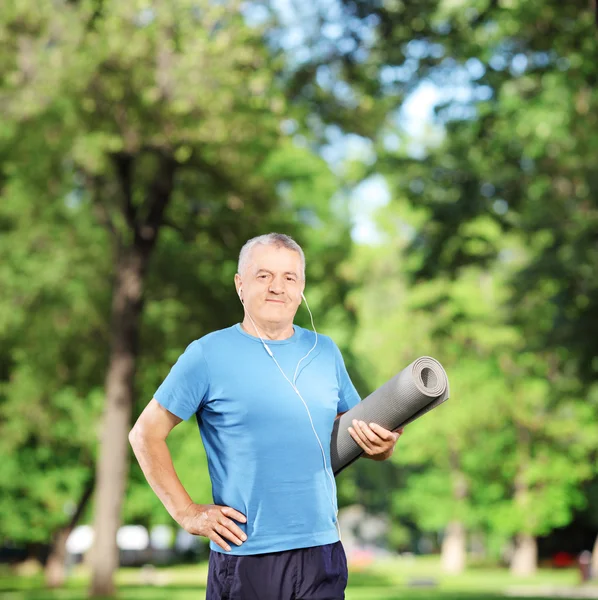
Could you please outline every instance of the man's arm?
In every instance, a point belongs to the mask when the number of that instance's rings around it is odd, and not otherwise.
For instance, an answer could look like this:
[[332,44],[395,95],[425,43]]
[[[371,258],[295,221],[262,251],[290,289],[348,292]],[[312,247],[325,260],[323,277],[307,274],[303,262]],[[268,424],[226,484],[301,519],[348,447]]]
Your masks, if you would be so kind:
[[174,520],[180,523],[182,516],[192,501],[176,474],[170,453],[166,442],[166,438],[174,427],[183,421],[162,406],[153,398],[142,413],[129,434],[129,441],[142,470],[149,484]]
[[190,533],[207,537],[224,549],[231,551],[225,539],[240,545],[246,540],[246,536],[232,519],[245,523],[246,517],[232,508],[213,505],[198,505],[193,502],[176,473],[166,441],[169,434],[182,420],[160,405],[156,399],[152,399],[142,413],[129,434],[129,440],[135,455],[148,482],[173,519]]

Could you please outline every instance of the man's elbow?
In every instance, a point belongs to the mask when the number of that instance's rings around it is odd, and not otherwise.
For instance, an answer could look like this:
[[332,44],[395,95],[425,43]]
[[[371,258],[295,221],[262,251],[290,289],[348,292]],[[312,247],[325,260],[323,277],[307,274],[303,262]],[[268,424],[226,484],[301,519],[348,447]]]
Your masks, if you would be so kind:
[[135,448],[139,443],[141,439],[142,435],[138,423],[136,423],[129,432],[128,437],[129,442],[132,448]]

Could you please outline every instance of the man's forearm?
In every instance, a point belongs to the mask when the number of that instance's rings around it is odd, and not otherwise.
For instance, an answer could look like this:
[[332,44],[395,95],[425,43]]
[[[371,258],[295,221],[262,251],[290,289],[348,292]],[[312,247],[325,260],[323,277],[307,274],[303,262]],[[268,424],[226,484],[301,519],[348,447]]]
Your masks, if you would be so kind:
[[135,455],[146,478],[151,487],[175,521],[179,522],[185,511],[193,501],[183,486],[176,473],[168,447],[165,440],[159,440],[148,438],[133,430],[128,437]]

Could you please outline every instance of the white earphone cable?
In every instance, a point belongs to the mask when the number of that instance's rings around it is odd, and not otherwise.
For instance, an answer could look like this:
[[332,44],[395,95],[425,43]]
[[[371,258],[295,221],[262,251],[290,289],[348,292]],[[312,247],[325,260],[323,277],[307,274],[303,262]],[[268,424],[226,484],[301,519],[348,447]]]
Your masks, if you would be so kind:
[[255,328],[256,332],[266,351],[274,361],[283,376],[291,386],[302,402],[307,412],[312,430],[316,438],[321,451],[325,471],[331,483],[332,492],[329,496],[335,516],[335,523],[340,539],[341,535],[340,528],[338,522],[338,506],[334,499],[335,495],[336,487],[333,477],[328,468],[325,451],[315,428],[311,414],[307,405],[296,385],[296,380],[299,367],[302,361],[306,359],[316,347],[318,339],[318,335],[314,324],[313,317],[305,296],[302,294],[304,300],[310,316],[312,327],[316,336],[314,345],[304,357],[300,359],[297,365],[292,382],[288,377],[279,364],[271,350],[262,337],[253,319],[244,304],[239,289],[239,297],[246,313]]

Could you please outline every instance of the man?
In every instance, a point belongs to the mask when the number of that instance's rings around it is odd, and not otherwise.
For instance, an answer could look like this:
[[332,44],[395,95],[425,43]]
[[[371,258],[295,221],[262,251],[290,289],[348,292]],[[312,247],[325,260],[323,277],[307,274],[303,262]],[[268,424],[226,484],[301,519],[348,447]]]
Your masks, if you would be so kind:
[[[188,532],[209,538],[211,549],[206,600],[235,599],[246,600],[343,599],[347,578],[346,558],[338,534],[335,484],[330,465],[330,440],[334,419],[361,401],[348,375],[340,352],[330,338],[292,324],[305,288],[305,259],[301,247],[287,235],[269,234],[249,240],[241,250],[235,284],[245,314],[242,323],[207,335],[188,346],[139,418],[128,437],[147,480],[173,518]],[[166,443],[167,435],[177,424],[196,414],[208,461],[215,505],[195,505],[176,475]],[[391,455],[400,432],[390,432],[377,425],[354,421],[350,433],[369,458],[382,461]]]

